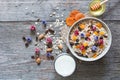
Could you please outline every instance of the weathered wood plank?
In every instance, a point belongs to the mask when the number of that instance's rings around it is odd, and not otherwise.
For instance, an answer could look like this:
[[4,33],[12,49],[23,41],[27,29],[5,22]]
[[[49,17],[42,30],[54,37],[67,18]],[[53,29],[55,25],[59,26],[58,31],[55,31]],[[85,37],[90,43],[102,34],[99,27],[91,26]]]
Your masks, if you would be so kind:
[[[120,79],[119,74],[120,76],[120,51],[119,53],[120,48],[118,43],[120,43],[120,28],[119,26],[120,22],[118,21],[106,21],[105,19],[105,21],[109,26],[110,30],[111,29],[113,37],[112,45],[109,51],[105,57],[97,61],[93,62],[81,62],[77,63],[77,68],[75,72],[72,76],[65,78],[62,77],[57,74],[56,73],[54,69],[54,61],[43,60],[40,66],[37,66],[35,62],[29,57],[34,54],[34,45],[32,45],[28,48],[27,49],[24,47],[24,43],[21,38],[24,35],[29,36],[29,26],[35,23],[33,22],[0,22],[0,71],[0,79],[3,80],[44,80],[79,80],[77,79],[84,80],[118,80]],[[41,32],[45,30],[39,26],[38,25],[38,30],[42,31]],[[51,22],[47,24],[51,24],[53,22]],[[77,59],[76,61],[78,61]]]
[[[53,12],[56,7],[59,7],[60,9],[60,10],[56,12],[60,13],[64,13],[64,17],[66,17],[70,11],[74,9],[78,9],[83,12],[85,13],[88,12],[88,8],[89,4],[91,1],[92,0],[73,0],[75,1],[71,0],[33,0],[35,1],[31,0],[30,1],[28,0],[19,0],[21,1],[17,0],[18,1],[14,0],[0,0],[0,21],[31,21],[29,20],[34,21],[38,19],[38,18],[47,20],[49,21],[54,20],[53,18],[51,19],[49,15]],[[119,16],[120,12],[119,13],[120,9],[120,1],[118,0],[110,0],[107,4],[107,10],[105,14],[103,15],[102,19],[107,20],[120,20]],[[67,10],[64,10],[65,9]]]

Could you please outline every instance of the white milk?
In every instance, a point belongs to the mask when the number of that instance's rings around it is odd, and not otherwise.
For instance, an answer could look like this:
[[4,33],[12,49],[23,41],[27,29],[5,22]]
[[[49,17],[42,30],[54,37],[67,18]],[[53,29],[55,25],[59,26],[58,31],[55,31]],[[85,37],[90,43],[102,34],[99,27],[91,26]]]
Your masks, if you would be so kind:
[[76,66],[76,64],[74,60],[71,56],[64,54],[66,55],[62,55],[57,58],[55,62],[55,69],[58,74],[64,77],[70,76],[75,70]]

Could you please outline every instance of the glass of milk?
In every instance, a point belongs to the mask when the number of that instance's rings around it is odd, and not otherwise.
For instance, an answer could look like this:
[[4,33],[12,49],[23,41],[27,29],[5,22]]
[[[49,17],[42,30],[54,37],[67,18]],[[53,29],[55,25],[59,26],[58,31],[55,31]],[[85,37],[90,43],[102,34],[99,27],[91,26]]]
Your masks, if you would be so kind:
[[59,55],[58,55],[56,59],[55,60],[55,64],[54,62],[55,67],[55,71],[60,75],[64,77],[66,77],[72,75],[76,68],[76,63],[74,59],[68,54],[67,53],[63,53]]

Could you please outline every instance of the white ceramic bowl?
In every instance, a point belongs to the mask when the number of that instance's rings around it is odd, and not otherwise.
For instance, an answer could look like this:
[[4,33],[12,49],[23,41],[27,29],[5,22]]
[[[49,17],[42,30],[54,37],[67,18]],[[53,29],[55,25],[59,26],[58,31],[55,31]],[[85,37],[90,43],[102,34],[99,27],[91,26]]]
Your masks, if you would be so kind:
[[[71,27],[69,31],[69,33],[67,37],[67,45],[73,55],[77,58],[83,61],[95,61],[103,57],[108,51],[111,45],[112,39],[111,31],[110,30],[106,24],[106,22],[105,24],[102,20],[92,17],[87,17],[82,19],[81,19],[74,23]],[[88,20],[91,19],[101,22],[106,30],[108,34],[108,45],[100,55],[99,55],[95,58],[88,58],[80,56],[77,55],[74,51],[70,45],[69,40],[70,33],[71,31],[77,23],[82,22],[84,20]]]

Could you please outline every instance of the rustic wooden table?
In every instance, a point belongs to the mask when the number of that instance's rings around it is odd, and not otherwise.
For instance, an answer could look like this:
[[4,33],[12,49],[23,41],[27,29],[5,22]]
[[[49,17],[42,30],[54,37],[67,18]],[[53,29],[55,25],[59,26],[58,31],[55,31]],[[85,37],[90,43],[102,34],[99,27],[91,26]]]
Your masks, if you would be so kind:
[[[81,62],[77,63],[77,68],[75,72],[72,76],[65,78],[62,77],[57,74],[56,73],[54,69],[54,61],[48,60],[43,60],[40,66],[37,66],[35,62],[29,57],[34,54],[34,45],[26,49],[23,42],[21,38],[24,35],[28,36],[29,34],[29,26],[35,24],[36,20],[40,18],[42,20],[47,20],[48,24],[52,24],[55,20],[55,19],[56,18],[48,16],[54,11],[58,13],[63,14],[61,19],[59,20],[65,19],[65,18],[71,10],[76,9],[77,9],[85,13],[86,12],[88,11],[88,6],[91,0],[0,0],[0,80],[120,80],[120,35],[120,0],[110,0],[107,4],[107,8],[106,12],[99,18],[106,22],[108,25],[112,33],[112,38],[113,38],[111,47],[108,53],[101,59],[97,61],[93,62]],[[40,25],[38,27],[40,30]],[[58,9],[57,11],[54,9]]]

